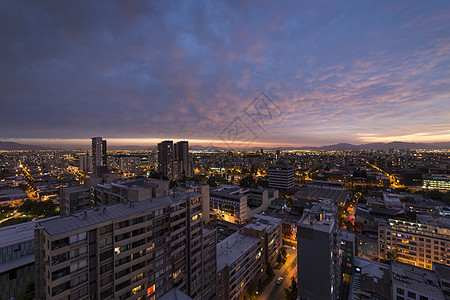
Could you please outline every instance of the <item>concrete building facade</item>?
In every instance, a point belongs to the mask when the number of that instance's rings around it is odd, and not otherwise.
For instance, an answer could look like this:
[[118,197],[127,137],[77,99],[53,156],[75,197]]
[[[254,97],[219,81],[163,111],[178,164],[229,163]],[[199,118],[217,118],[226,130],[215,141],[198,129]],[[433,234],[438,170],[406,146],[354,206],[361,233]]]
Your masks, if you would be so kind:
[[269,179],[269,188],[289,190],[293,188],[294,186],[295,169],[294,166],[286,164],[276,164],[274,165],[270,165],[268,169]]
[[387,223],[379,226],[378,231],[378,251],[380,259],[386,259],[397,256],[399,261],[431,270],[433,263],[438,263],[450,265],[450,230],[446,224],[439,225],[438,223],[431,225],[424,223],[416,223],[393,219],[389,219]]
[[279,194],[278,190],[270,189],[241,189],[240,187],[228,185],[222,185],[210,191],[210,213],[213,218],[222,219],[229,222],[239,224],[243,224],[249,220],[254,215],[268,209],[271,203],[274,199],[278,198]]
[[341,257],[339,251],[340,242],[338,233],[337,214],[337,207],[323,203],[315,205],[309,210],[307,210],[297,225],[297,230],[298,252],[297,256],[298,266],[298,298],[305,297],[310,300],[337,299],[339,294]]
[[210,253],[216,248],[211,245],[215,233],[208,231],[204,241],[203,228],[201,220],[201,194],[185,193],[173,194],[134,202],[118,203],[94,208],[48,221],[38,222],[39,227],[35,230],[36,277],[36,299],[117,299],[153,299],[158,298],[175,287],[193,298],[202,297],[213,299],[216,290],[204,290],[208,282],[215,282],[215,278],[204,278],[203,274],[214,275],[203,270],[203,261],[207,256],[211,261],[215,256]]

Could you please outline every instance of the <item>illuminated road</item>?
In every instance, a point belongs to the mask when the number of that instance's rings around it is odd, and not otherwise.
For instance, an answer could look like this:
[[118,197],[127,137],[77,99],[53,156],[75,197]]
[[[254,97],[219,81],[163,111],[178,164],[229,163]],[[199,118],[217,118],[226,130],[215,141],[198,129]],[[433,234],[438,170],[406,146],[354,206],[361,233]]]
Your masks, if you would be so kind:
[[26,167],[21,164],[23,163],[19,160],[20,165],[24,176],[27,180],[28,182],[28,186],[29,186],[31,190],[27,190],[26,192],[29,198],[30,198],[35,200],[39,198],[36,195],[36,189],[34,185],[35,180],[31,175]]
[[[279,299],[285,299],[284,289],[289,287],[291,284],[291,279],[294,275],[297,281],[297,250],[295,250],[291,247],[285,246],[289,255],[285,264],[280,270],[274,269],[275,276],[273,280],[269,284],[259,298],[260,299],[268,299],[272,300]],[[283,282],[280,285],[276,284],[276,280],[280,276],[284,278]]]
[[400,182],[393,176],[383,170],[372,164],[371,164],[367,161],[364,162],[373,168],[377,170],[388,177],[390,181],[391,186],[394,188],[403,188],[404,186],[400,184]]

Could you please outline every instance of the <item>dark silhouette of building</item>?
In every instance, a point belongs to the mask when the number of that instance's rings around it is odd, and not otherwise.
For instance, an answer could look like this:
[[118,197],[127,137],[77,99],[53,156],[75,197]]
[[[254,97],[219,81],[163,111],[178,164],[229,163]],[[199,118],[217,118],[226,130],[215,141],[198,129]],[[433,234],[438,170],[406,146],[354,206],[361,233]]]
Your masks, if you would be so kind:
[[96,176],[100,176],[101,174],[106,172],[107,160],[107,145],[106,140],[103,140],[102,137],[95,137],[93,138],[92,139],[92,155],[93,171]]

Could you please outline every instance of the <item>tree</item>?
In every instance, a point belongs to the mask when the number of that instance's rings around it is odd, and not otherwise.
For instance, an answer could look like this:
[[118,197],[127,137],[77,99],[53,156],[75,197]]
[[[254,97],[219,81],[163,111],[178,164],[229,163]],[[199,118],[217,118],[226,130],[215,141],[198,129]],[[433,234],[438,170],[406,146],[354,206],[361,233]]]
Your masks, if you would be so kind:
[[252,175],[248,175],[246,176],[240,180],[240,187],[243,188],[249,188],[255,185],[255,181]]
[[269,264],[266,269],[266,273],[269,277],[273,277],[275,275],[273,269],[271,265]]
[[285,299],[289,300],[293,300],[297,299],[297,292],[298,290],[297,283],[294,277],[292,277],[291,282],[291,284],[289,288],[285,288]]
[[387,254],[387,259],[390,260],[397,260],[399,256],[397,251],[391,250],[393,251],[389,251],[385,254]]
[[282,247],[281,250],[281,254],[284,261],[288,260],[287,259],[287,252],[285,247]]
[[281,264],[283,260],[281,253],[281,252],[278,254],[277,261],[280,265]]

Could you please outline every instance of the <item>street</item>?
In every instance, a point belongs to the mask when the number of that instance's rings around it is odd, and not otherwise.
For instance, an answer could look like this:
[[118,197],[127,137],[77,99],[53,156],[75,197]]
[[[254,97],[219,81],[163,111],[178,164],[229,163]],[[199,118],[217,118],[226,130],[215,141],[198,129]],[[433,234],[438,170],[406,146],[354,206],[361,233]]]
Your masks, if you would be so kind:
[[[269,284],[259,298],[260,299],[285,299],[284,289],[289,287],[291,284],[291,279],[294,275],[297,281],[297,250],[289,246],[285,246],[288,254],[287,260],[283,267],[279,270],[274,268],[275,277]],[[281,284],[278,285],[276,282],[277,278],[281,276],[284,278]]]

